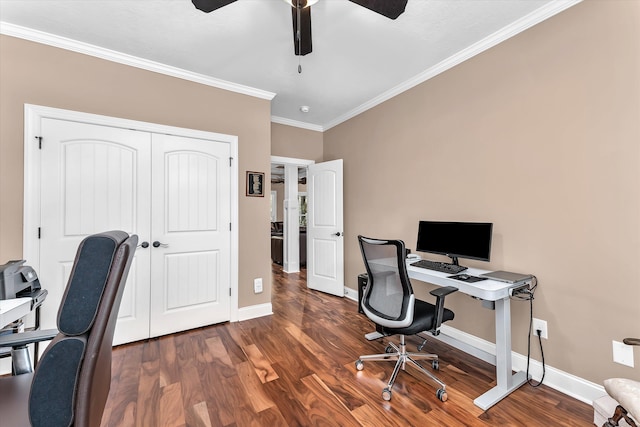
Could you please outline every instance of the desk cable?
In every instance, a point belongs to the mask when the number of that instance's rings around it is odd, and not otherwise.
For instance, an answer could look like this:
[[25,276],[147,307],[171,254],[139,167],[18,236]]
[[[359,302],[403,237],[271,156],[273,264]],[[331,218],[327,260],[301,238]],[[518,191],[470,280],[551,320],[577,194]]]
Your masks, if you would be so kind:
[[541,338],[542,330],[535,331],[538,338],[540,348],[542,363],[542,375],[540,380],[536,385],[529,377],[529,372],[531,353],[531,337],[533,326],[533,306],[534,294],[538,284],[537,279],[534,275],[533,277],[532,285],[527,289],[523,289],[514,294],[511,298],[515,300],[529,301],[530,309],[530,314],[527,347],[527,361],[526,376],[528,384],[533,387],[539,387],[543,382],[546,373],[544,355]]

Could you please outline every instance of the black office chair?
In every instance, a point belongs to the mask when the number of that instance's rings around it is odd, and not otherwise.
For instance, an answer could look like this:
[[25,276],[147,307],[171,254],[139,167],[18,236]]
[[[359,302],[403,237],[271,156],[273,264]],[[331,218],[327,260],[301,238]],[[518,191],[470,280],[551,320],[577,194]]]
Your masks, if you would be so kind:
[[433,369],[439,368],[438,356],[434,354],[418,353],[410,353],[406,352],[405,336],[427,331],[438,336],[441,323],[454,318],[454,312],[443,307],[445,296],[458,290],[454,287],[442,287],[429,292],[437,298],[435,305],[416,299],[406,270],[404,241],[398,240],[381,240],[358,236],[361,251],[368,276],[368,280],[361,303],[364,313],[377,325],[384,335],[399,335],[399,346],[390,341],[384,354],[362,355],[356,362],[356,369],[363,370],[365,360],[376,361],[396,361],[395,367],[386,388],[382,392],[383,400],[391,400],[393,384],[400,369],[404,369],[408,362],[437,383],[440,387],[436,393],[437,398],[444,402],[447,398],[446,385],[418,363],[417,360],[431,360]]
[[[110,387],[111,375],[112,342],[118,312],[127,277],[138,240],[136,235],[131,236],[121,231],[112,231],[86,237],[80,244],[58,313],[57,325],[59,331],[44,353],[34,372],[0,378],[0,424],[4,427],[44,426],[49,427],[65,426],[86,427],[100,425]],[[35,331],[10,335],[0,340],[0,346],[12,346],[35,340],[51,338],[51,331]]]
[[[619,425],[619,421],[623,419],[630,427],[637,427],[635,420],[640,420],[640,382],[629,379],[621,378],[612,378],[604,381],[604,386],[606,391],[618,404],[613,415],[602,427],[613,427]],[[636,338],[626,338],[622,341],[628,345],[640,345],[640,339]]]

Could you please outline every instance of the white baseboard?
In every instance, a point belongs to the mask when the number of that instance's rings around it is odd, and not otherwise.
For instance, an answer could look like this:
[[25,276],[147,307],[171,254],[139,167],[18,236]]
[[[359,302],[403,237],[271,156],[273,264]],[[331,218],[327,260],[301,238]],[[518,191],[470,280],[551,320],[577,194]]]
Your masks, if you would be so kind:
[[265,303],[256,305],[244,307],[238,309],[238,321],[242,321],[274,314],[273,313],[272,308],[272,303]]
[[344,287],[344,296],[352,300],[357,301],[358,301],[358,291],[347,287]]
[[[606,394],[604,387],[553,367],[546,364],[543,384],[562,393],[588,404]],[[440,335],[434,338],[444,342],[483,360],[495,365],[496,347],[494,343],[485,340],[443,324]],[[512,367],[514,371],[526,371],[527,357],[512,351]],[[541,379],[543,370],[541,361],[530,359],[529,375],[536,382]]]
[[[588,404],[607,394],[603,386],[584,379],[550,366],[546,364],[545,371],[544,384],[562,393]],[[441,335],[436,337],[428,336],[446,343],[484,361],[495,365],[496,353],[496,344],[446,325],[441,325]],[[527,356],[512,351],[512,367],[514,371],[526,371]],[[530,359],[529,374],[536,383],[542,378],[543,367],[541,361]],[[357,301],[357,291],[345,287],[345,296]]]

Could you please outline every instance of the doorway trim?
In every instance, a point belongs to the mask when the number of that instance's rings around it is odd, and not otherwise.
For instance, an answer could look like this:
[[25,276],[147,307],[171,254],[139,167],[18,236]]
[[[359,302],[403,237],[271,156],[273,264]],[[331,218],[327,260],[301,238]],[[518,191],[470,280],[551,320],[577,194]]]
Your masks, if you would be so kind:
[[230,321],[239,321],[238,298],[238,243],[239,233],[238,206],[239,202],[238,183],[238,137],[236,136],[125,119],[42,106],[29,104],[24,105],[24,174],[23,259],[28,259],[31,265],[40,266],[40,260],[38,231],[41,223],[40,218],[41,208],[40,204],[41,194],[40,182],[41,159],[39,147],[40,141],[41,130],[40,126],[41,120],[47,118],[79,122],[154,133],[168,134],[185,137],[220,141],[230,144],[231,166],[231,175],[230,216],[231,220],[230,259]]
[[305,168],[311,164],[315,164],[315,160],[310,160],[276,156],[271,156],[271,164],[280,164],[285,166],[285,179],[284,210],[283,214],[284,224],[283,270],[288,273],[296,272],[300,271],[299,256],[299,227],[296,213],[295,225],[292,221],[287,221],[287,217],[291,215],[290,208],[297,212],[298,196],[298,191],[297,168],[295,175],[295,184],[289,183],[290,179],[287,166],[292,166],[298,168]]

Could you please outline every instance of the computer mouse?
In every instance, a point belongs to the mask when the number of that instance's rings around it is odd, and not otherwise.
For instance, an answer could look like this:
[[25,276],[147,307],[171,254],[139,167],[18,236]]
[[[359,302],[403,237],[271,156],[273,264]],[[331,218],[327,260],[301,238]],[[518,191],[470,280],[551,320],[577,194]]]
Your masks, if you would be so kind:
[[471,277],[470,276],[466,274],[462,274],[458,276],[458,279],[463,280],[467,280]]

